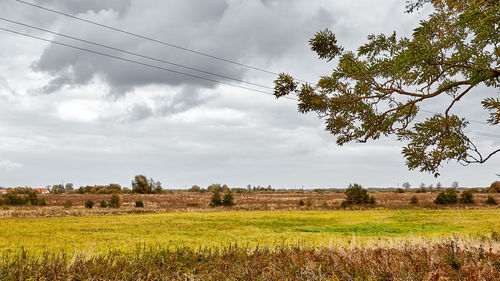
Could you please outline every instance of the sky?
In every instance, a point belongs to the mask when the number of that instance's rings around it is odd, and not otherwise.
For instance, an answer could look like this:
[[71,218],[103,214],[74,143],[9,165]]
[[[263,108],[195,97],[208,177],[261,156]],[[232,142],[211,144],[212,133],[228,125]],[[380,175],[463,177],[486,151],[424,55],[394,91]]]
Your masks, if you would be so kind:
[[[366,187],[397,187],[408,181],[416,188],[422,183],[449,186],[456,180],[463,186],[488,186],[499,177],[500,154],[485,164],[465,167],[451,161],[442,168],[440,178],[407,169],[401,150],[404,144],[388,138],[363,144],[336,145],[335,137],[324,131],[324,122],[314,114],[299,114],[295,100],[277,99],[270,95],[240,88],[247,87],[270,93],[272,89],[235,81],[230,78],[271,87],[276,75],[243,67],[113,31],[26,5],[14,0],[0,0],[0,17],[181,65],[221,75],[217,77],[167,64],[117,52],[1,20],[0,27],[160,67],[189,73],[225,83],[221,84],[101,56],[0,30],[0,186],[41,186],[72,182],[75,186],[114,183],[128,186],[135,175],[142,174],[162,182],[165,188],[178,189],[221,183],[234,187],[269,185],[275,188],[322,188],[345,187],[351,183],[358,183]],[[340,45],[355,50],[371,34],[397,32],[398,36],[408,36],[429,11],[425,9],[413,14],[404,13],[404,1],[290,0],[94,0],[88,1],[66,0],[26,1],[158,40],[276,73],[286,72],[306,81],[316,81],[335,67],[335,62],[320,61],[309,48],[308,41],[318,31],[328,28],[335,32]],[[481,97],[499,95],[497,90],[477,87],[473,95],[460,103],[457,110],[474,120],[484,121],[487,117],[480,104]],[[478,122],[470,124],[471,136],[485,150],[500,147],[499,129]],[[426,105],[428,111],[441,111],[445,100]]]

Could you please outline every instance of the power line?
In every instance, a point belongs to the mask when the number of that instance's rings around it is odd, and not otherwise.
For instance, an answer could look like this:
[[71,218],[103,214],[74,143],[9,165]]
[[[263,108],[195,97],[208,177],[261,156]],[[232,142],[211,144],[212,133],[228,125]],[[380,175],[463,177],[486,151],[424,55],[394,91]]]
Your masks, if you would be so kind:
[[[268,95],[274,96],[274,94],[269,92],[264,91],[243,86],[241,86],[221,81],[192,74],[187,73],[174,70],[146,63],[124,58],[92,50],[60,42],[39,37],[27,34],[4,28],[0,28],[0,30],[35,39],[74,49],[107,57],[148,67],[181,75],[187,76],[212,82],[217,84],[221,84],[239,88]],[[290,97],[283,97],[292,100],[299,100],[294,98]]]
[[[16,0],[17,2],[57,14],[77,20],[98,26],[104,28],[117,32],[138,38],[144,39],[150,41],[163,45],[174,48],[193,53],[199,55],[207,57],[227,63],[263,72],[269,74],[275,75],[279,75],[279,73],[274,72],[260,68],[237,62],[233,60],[228,59],[213,55],[174,44],[136,33],[117,28],[96,22],[82,18],[76,16],[52,9],[31,3],[24,1],[20,0]],[[308,82],[303,80],[297,79],[299,81],[304,82]]]
[[137,53],[98,43],[93,41],[87,40],[72,36],[41,28],[37,27],[27,24],[4,18],[0,17],[0,21],[1,20],[41,31],[49,33],[74,40],[97,46],[108,49],[143,58],[175,66],[186,69],[227,79],[239,82],[273,90],[274,88],[270,87],[260,84],[246,81],[236,78],[231,77],[224,75],[218,74],[208,71],[186,66],[181,64],[175,63],[168,61]]

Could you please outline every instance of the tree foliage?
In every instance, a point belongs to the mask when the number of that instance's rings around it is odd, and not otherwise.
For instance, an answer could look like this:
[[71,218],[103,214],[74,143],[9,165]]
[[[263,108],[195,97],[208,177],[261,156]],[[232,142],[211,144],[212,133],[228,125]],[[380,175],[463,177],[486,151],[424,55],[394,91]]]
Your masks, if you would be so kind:
[[146,194],[156,193],[160,193],[164,190],[163,189],[160,181],[155,182],[152,178],[149,180],[143,175],[137,175],[132,182],[132,188],[133,192],[137,193]]
[[458,195],[455,189],[453,188],[449,188],[439,193],[434,201],[435,204],[443,205],[456,204],[458,201]]
[[370,197],[366,189],[364,189],[361,185],[357,184],[352,184],[354,185],[349,185],[345,192],[346,197],[345,202],[346,205],[351,205],[370,204],[374,204],[376,200],[372,197]]
[[[301,113],[315,112],[326,121],[326,130],[336,136],[338,146],[354,141],[363,142],[393,135],[407,143],[402,152],[409,168],[432,173],[437,177],[442,163],[455,160],[464,165],[475,163],[484,163],[500,150],[481,152],[464,131],[469,122],[455,113],[454,105],[479,86],[498,88],[500,72],[500,2],[496,0],[418,0],[408,2],[408,12],[412,12],[426,4],[432,5],[435,11],[415,29],[411,38],[399,37],[394,33],[390,35],[369,35],[367,43],[359,47],[357,51],[348,51],[338,44],[335,34],[328,29],[319,32],[309,42],[312,50],[322,59],[329,61],[336,59],[337,66],[331,75],[324,76],[314,85],[307,83],[300,84],[290,75],[280,74],[275,83],[275,94],[277,98],[294,93],[298,95],[299,101],[298,108]],[[491,126],[500,125],[500,97],[485,98],[481,105],[491,114],[487,121]],[[422,121],[416,119],[423,103],[437,99],[447,101],[442,111]]]
[[222,204],[222,200],[220,192],[218,189],[214,189],[213,192],[211,199],[210,206],[214,207],[221,206]]

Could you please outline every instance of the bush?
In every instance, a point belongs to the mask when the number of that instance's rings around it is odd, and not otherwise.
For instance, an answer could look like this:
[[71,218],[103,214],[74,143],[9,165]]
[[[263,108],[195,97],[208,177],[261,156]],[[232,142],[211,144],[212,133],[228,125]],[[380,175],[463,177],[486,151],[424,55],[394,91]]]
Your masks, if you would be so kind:
[[393,192],[398,193],[405,193],[405,190],[401,188],[398,188]]
[[92,209],[94,205],[94,201],[90,200],[87,200],[84,205],[86,207],[84,208]]
[[497,205],[497,201],[495,199],[492,195],[489,195],[485,203],[489,205]]
[[72,207],[73,205],[72,201],[70,200],[66,200],[64,204],[64,208],[68,209]]
[[311,198],[307,198],[306,202],[306,206],[309,208],[313,206],[313,200]]
[[213,192],[213,196],[212,194],[210,206],[215,207],[222,205],[222,201],[221,197],[220,192],[218,189],[214,189]]
[[45,198],[41,198],[39,201],[39,205],[42,206],[47,206],[47,202]]
[[30,205],[34,206],[38,205],[39,201],[37,192],[32,190],[28,192],[27,203],[28,201]]
[[374,204],[375,200],[373,196],[371,198],[368,194],[367,190],[363,188],[362,187],[362,186],[358,184],[353,184],[355,185],[351,185],[346,189],[345,193],[346,195],[346,199],[345,201],[347,205],[360,204]]
[[227,191],[224,195],[222,201],[222,205],[225,206],[229,207],[234,206],[234,197],[232,192],[231,191]]
[[425,187],[421,187],[419,188],[414,192],[417,193],[427,193],[427,189]]
[[108,206],[107,202],[103,200],[99,202],[101,203],[99,204],[100,208],[107,208]]
[[489,189],[489,192],[494,193],[500,193],[500,181],[495,181],[497,182],[492,183]]
[[111,197],[108,206],[112,208],[120,208],[122,204],[121,196],[115,193]]
[[411,196],[410,203],[411,204],[415,205],[418,204],[419,201],[417,197],[416,196],[413,196],[412,198]]
[[473,190],[467,189],[469,190],[463,191],[461,195],[460,202],[464,204],[473,204],[474,202]]
[[458,196],[456,190],[453,188],[449,188],[444,191],[442,191],[439,193],[434,201],[435,204],[445,205],[452,204],[456,204],[458,201]]
[[341,208],[345,208],[344,209],[348,207],[349,206],[346,200],[343,200],[341,203]]
[[3,203],[10,206],[22,205],[26,205],[26,204],[28,201],[26,197],[21,197],[16,194],[12,193],[9,193],[3,196]]
[[302,198],[300,201],[299,199],[298,205],[301,206],[305,206],[305,202]]
[[144,208],[144,202],[141,200],[135,202],[135,207],[138,208]]

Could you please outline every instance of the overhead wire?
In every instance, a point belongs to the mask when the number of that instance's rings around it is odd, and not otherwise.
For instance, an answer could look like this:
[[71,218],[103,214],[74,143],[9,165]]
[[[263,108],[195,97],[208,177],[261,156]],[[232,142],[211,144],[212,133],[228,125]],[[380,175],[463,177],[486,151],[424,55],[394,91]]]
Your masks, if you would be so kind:
[[227,79],[247,84],[269,89],[273,90],[274,88],[260,84],[246,81],[228,76],[192,67],[187,66],[169,61],[129,51],[111,46],[80,38],[49,30],[31,25],[24,23],[0,17],[0,20],[11,23],[34,29],[48,33],[71,39],[77,41],[82,42],[96,46],[120,52],[138,57],[147,59],[167,64],[186,69],[194,71]]
[[[274,93],[264,91],[256,89],[225,82],[201,76],[183,72],[154,65],[113,55],[72,45],[32,35],[20,32],[5,28],[0,28],[0,30],[19,35],[42,41],[48,42],[53,44],[70,48],[86,52],[119,60],[160,70],[168,72],[186,76],[211,82],[218,84],[222,84],[246,90],[274,96]],[[298,100],[298,99],[291,97],[283,97],[291,100]]]
[[[168,42],[143,35],[137,33],[114,27],[79,17],[60,11],[25,1],[20,0],[16,0],[17,2],[60,15],[97,26],[134,37],[150,41],[155,43],[189,52],[195,54],[213,59],[254,70],[273,75],[279,75],[279,73],[271,71],[261,68],[242,63],[229,59],[199,51]],[[300,79],[296,79],[296,80],[309,83],[309,82]]]

